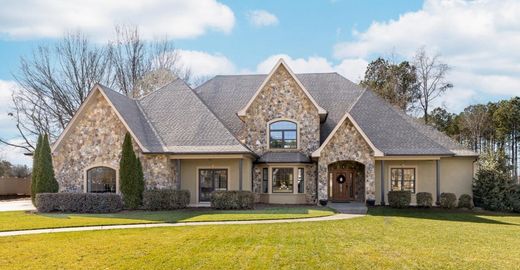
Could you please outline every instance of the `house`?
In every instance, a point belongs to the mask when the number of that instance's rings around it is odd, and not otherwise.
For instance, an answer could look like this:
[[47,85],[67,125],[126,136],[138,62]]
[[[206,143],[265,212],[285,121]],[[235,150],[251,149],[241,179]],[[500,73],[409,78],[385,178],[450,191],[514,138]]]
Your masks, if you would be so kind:
[[135,150],[143,163],[146,189],[172,188],[190,190],[192,205],[203,205],[208,203],[212,190],[247,190],[255,192],[259,202],[288,204],[317,203],[320,199],[341,202],[375,200],[377,204],[387,202],[388,190],[409,190],[414,194],[418,192],[430,192],[438,201],[440,192],[452,192],[458,195],[472,192],[473,169],[477,154],[465,148],[439,132],[394,108],[368,89],[364,89],[336,73],[294,74],[284,61],[280,60],[268,75],[241,75],[217,76],[195,89],[179,79],[137,100],[129,98],[101,85],[96,85],[53,147],[53,161],[61,192],[119,192],[118,167],[124,135],[128,131],[134,139]]

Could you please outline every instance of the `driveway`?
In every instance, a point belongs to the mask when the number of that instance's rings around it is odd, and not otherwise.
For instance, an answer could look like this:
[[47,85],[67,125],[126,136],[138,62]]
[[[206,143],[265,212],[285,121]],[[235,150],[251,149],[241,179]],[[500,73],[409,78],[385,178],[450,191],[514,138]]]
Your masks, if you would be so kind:
[[18,199],[10,200],[0,201],[0,212],[5,211],[18,211],[35,210],[35,207],[34,207],[30,198],[26,199],[22,199]]

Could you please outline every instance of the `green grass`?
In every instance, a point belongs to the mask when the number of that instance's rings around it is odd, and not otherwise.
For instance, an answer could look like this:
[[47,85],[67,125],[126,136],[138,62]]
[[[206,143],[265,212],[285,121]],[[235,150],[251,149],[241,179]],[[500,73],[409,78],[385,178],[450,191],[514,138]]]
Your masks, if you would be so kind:
[[168,222],[166,223],[187,222],[218,221],[253,220],[305,218],[333,215],[333,211],[328,208],[309,206],[307,207],[270,207],[252,210],[223,211],[219,211],[208,209],[191,209],[171,211],[133,211],[111,214],[47,214],[27,213],[23,211],[0,212],[0,231],[6,231],[49,228],[104,225],[138,224]]
[[155,228],[63,233],[9,237],[0,238],[0,264],[2,268],[13,269],[76,269],[80,268],[99,269],[320,269],[518,269],[520,262],[520,216],[479,215],[449,211],[372,209],[367,216],[348,220],[281,224],[235,225]]

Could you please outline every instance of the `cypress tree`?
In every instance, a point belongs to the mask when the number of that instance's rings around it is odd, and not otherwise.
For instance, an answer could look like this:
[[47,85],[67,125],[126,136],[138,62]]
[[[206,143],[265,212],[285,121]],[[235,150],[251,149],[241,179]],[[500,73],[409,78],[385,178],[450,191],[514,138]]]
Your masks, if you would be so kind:
[[133,209],[137,208],[141,204],[142,200],[142,194],[144,187],[142,175],[142,166],[140,169],[140,162],[137,158],[133,150],[131,137],[129,133],[126,133],[123,144],[122,149],[122,153],[120,163],[120,187],[124,202],[126,207]]
[[41,147],[38,159],[36,183],[36,193],[56,193],[59,189],[59,185],[55,178],[53,166],[52,161],[51,151],[49,143],[48,135],[46,133],[43,138],[41,143]]
[[43,139],[42,135],[40,134],[39,134],[35,149],[33,153],[33,161],[31,177],[31,199],[34,205],[35,200],[36,190],[36,184],[38,180],[37,175],[38,168],[39,162],[38,164],[39,155],[41,148],[41,143]]

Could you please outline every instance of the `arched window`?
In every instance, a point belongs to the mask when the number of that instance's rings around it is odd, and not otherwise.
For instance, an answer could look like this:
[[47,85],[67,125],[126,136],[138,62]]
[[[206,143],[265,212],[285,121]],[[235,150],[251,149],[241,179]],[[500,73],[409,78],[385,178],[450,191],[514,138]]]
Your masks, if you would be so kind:
[[92,193],[116,193],[116,171],[112,168],[100,166],[101,167],[94,167],[88,170],[87,171],[87,192]]
[[270,148],[277,149],[293,149],[297,148],[297,124],[290,121],[282,121],[277,121],[270,124],[269,129],[269,142]]

